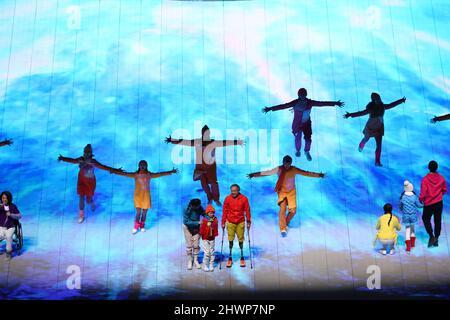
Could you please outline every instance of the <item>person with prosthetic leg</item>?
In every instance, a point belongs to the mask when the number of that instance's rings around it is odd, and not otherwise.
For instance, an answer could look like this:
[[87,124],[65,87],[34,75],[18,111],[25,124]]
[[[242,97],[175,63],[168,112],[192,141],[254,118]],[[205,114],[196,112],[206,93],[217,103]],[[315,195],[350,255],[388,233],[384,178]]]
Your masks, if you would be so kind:
[[231,269],[233,263],[232,252],[234,244],[234,240],[237,235],[241,255],[240,260],[240,266],[245,268],[246,264],[243,252],[243,248],[245,237],[245,228],[250,229],[251,225],[251,217],[249,201],[247,197],[240,193],[240,186],[234,183],[230,188],[231,194],[227,196],[224,202],[222,220],[222,230],[225,231],[225,226],[227,226],[228,239],[229,243],[229,257],[226,266]]

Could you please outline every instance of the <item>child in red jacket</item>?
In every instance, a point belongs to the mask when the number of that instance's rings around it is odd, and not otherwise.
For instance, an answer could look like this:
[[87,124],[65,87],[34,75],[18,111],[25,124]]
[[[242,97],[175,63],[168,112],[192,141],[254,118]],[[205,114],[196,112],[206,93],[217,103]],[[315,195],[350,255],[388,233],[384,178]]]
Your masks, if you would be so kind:
[[205,212],[206,216],[202,220],[200,226],[200,235],[202,239],[203,247],[204,251],[203,268],[205,272],[214,272],[215,248],[215,239],[218,235],[218,220],[215,216],[215,210],[210,203],[206,208]]

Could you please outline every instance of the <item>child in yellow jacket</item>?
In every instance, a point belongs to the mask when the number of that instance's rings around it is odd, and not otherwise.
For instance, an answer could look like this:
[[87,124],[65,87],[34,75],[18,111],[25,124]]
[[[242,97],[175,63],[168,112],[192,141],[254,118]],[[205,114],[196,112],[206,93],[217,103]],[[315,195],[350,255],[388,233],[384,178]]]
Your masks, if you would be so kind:
[[384,255],[388,254],[387,253],[387,248],[390,247],[390,253],[392,256],[395,252],[395,246],[397,242],[397,234],[396,230],[399,231],[401,230],[401,226],[398,218],[392,214],[392,205],[388,203],[383,206],[384,211],[384,215],[379,218],[376,227],[378,231],[374,240],[374,244],[375,246],[378,239],[383,246],[380,252]]

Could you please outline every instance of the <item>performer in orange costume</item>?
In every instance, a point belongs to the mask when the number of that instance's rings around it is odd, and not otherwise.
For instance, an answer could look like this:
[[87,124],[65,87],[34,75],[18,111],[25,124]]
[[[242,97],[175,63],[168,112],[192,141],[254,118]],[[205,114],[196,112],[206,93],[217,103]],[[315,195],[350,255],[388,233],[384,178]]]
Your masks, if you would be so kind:
[[[326,175],[322,173],[309,172],[298,168],[292,165],[292,158],[288,155],[283,158],[283,165],[277,167],[271,170],[267,171],[252,173],[248,174],[248,178],[268,176],[278,174],[278,180],[274,191],[278,193],[278,205],[280,206],[279,215],[279,225],[282,237],[286,237],[288,228],[290,222],[294,217],[296,213],[296,196],[295,175],[301,175],[309,177],[322,178]],[[286,217],[286,209],[288,207],[288,214]]]

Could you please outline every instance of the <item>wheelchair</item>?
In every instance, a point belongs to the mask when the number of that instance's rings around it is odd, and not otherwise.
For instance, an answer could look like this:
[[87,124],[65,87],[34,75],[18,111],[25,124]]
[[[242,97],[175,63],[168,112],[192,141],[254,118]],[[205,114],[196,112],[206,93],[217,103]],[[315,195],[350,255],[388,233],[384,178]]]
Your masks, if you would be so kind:
[[[22,225],[19,220],[15,224],[15,231],[14,231],[12,244],[13,246],[13,251],[16,251],[19,256],[21,255],[23,246],[23,232]],[[0,240],[0,244],[4,241],[6,242],[6,238],[2,240]]]

